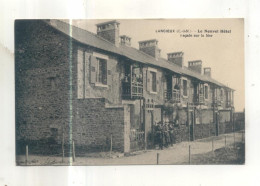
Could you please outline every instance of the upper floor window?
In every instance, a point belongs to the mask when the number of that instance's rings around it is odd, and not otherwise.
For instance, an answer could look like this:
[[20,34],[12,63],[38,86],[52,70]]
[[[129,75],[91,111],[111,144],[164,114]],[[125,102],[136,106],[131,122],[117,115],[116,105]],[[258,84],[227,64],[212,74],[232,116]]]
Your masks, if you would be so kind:
[[151,88],[152,92],[157,92],[156,79],[156,72],[151,71],[150,74],[151,72]]
[[209,97],[209,90],[208,85],[205,85],[204,89],[205,87],[204,91],[206,92],[204,93],[205,99],[208,99]]
[[135,83],[139,83],[139,84],[143,82],[142,72],[142,68],[141,68],[140,64],[135,64],[133,65],[132,66],[132,82]]
[[217,100],[218,98],[218,89],[216,87],[214,90],[214,99]]
[[108,87],[108,85],[111,85],[112,78],[111,75],[111,63],[109,67],[108,62],[109,59],[108,56],[98,53],[94,52],[93,55],[90,56],[90,83],[93,83],[95,86],[100,87]]
[[174,77],[173,80],[173,89],[179,90],[180,88],[180,78],[176,77]]
[[157,94],[159,80],[158,79],[158,74],[157,69],[152,68],[148,67],[147,72],[146,80],[147,82],[147,91],[153,94]]
[[187,80],[185,79],[183,79],[183,96],[188,96],[188,91]]
[[227,97],[226,99],[229,103],[231,100],[231,92],[229,91],[227,91]]
[[101,84],[107,85],[107,60],[99,58],[97,58],[97,67],[96,78],[96,82],[100,83]]
[[220,91],[220,97],[221,101],[223,101],[224,93],[222,92],[224,92],[222,88]]

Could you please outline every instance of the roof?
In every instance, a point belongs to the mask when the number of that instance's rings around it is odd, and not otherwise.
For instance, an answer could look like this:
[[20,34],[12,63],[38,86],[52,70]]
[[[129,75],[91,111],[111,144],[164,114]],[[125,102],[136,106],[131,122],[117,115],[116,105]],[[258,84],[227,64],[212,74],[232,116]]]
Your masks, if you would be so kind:
[[202,81],[211,83],[215,84],[219,86],[228,88],[234,90],[217,81],[208,76],[202,75],[190,70],[186,67],[181,67],[163,58],[155,59],[154,57],[147,54],[135,48],[129,46],[121,45],[117,47],[112,43],[93,33],[88,31],[69,24],[59,20],[52,20],[50,21],[44,21],[50,25],[57,30],[67,35],[77,41],[83,44],[91,46],[106,51],[123,56],[132,60],[142,63],[151,65],[169,70],[176,73],[192,77]]

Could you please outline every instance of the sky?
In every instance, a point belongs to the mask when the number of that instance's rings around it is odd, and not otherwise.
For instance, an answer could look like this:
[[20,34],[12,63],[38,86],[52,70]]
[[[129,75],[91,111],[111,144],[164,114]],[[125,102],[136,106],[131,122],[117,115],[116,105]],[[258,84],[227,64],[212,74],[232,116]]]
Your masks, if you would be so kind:
[[[116,20],[120,22],[120,35],[126,35],[132,38],[131,43],[132,47],[139,48],[138,41],[153,39],[157,39],[159,48],[161,49],[161,57],[167,58],[167,53],[180,51],[184,52],[184,65],[187,66],[189,60],[202,60],[202,67],[211,67],[212,78],[234,89],[235,89],[234,98],[234,103],[236,111],[243,111],[245,104],[244,72],[244,20],[237,18],[235,19],[126,19]],[[96,34],[96,24],[111,20],[103,20],[73,20],[72,23],[74,25],[92,32]],[[175,30],[171,33],[155,32],[159,30],[168,30],[166,29]],[[193,37],[181,37],[181,34],[191,34]],[[211,32],[217,31],[217,33],[209,33],[205,31],[213,31]],[[183,32],[178,33],[178,30],[183,31],[188,31],[187,33]],[[210,37],[206,37],[207,33],[213,36]],[[222,29],[226,33],[219,33]],[[194,34],[199,35],[199,37],[194,37]],[[202,33],[204,37],[201,36]]]

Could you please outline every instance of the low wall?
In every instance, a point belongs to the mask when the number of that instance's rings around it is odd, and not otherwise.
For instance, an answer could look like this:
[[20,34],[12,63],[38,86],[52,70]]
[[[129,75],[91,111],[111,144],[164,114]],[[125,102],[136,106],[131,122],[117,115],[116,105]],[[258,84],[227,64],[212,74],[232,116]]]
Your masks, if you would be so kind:
[[73,128],[73,138],[75,142],[76,148],[80,151],[84,151],[84,147],[88,151],[106,151],[110,149],[111,137],[112,135],[112,140],[113,150],[120,151],[124,151],[124,107],[117,107],[105,108],[105,98],[90,98],[86,99],[78,100],[76,104],[75,118],[74,119],[75,125]]
[[174,143],[179,143],[183,141],[189,141],[189,130],[188,126],[184,125],[180,125],[176,127],[175,126],[173,130],[174,138]]
[[[124,150],[124,107],[117,107],[105,108],[105,98],[91,98],[87,99],[80,99],[74,100],[73,104],[72,121],[70,126],[68,119],[60,120],[59,124],[41,125],[31,124],[21,125],[17,131],[19,138],[17,139],[16,150],[16,154],[25,154],[25,145],[29,145],[29,152],[33,154],[54,154],[61,153],[62,143],[62,139],[64,135],[65,152],[70,152],[72,149],[72,140],[74,140],[76,155],[88,152],[106,151],[110,150],[111,140],[112,135],[112,142],[113,150],[123,152]],[[26,137],[22,135],[26,133]],[[44,138],[41,136],[45,134]]]
[[216,134],[216,125],[212,123],[210,124],[196,124],[194,127],[194,132],[195,140],[209,137],[211,136],[215,136]]
[[245,112],[238,112],[234,113],[234,120],[235,130],[237,131],[244,130],[245,128]]
[[230,122],[222,122],[224,123],[219,123],[219,134],[222,134],[229,133],[233,132],[233,124]]

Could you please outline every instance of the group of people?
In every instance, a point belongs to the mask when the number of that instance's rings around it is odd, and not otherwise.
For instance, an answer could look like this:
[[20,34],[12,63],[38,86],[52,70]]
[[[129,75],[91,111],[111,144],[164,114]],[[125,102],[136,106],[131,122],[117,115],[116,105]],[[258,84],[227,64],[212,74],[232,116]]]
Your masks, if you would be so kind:
[[173,143],[175,143],[174,134],[174,130],[173,132],[174,127],[174,123],[172,122],[167,123],[157,122],[159,123],[155,123],[154,129],[155,145],[159,145],[159,148],[162,149],[165,147],[173,146]]

